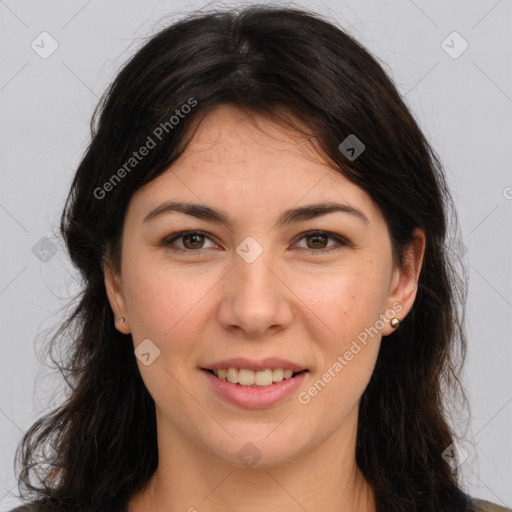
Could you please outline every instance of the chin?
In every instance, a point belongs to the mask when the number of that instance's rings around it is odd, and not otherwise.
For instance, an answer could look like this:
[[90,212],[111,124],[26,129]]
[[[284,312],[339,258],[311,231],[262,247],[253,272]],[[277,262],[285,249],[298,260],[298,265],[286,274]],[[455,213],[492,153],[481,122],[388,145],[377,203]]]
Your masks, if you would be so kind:
[[280,435],[272,431],[276,426],[261,425],[256,428],[247,428],[244,433],[238,432],[235,437],[220,443],[210,446],[210,451],[227,465],[242,469],[249,469],[254,470],[275,468],[289,463],[299,456],[302,450],[296,436]]

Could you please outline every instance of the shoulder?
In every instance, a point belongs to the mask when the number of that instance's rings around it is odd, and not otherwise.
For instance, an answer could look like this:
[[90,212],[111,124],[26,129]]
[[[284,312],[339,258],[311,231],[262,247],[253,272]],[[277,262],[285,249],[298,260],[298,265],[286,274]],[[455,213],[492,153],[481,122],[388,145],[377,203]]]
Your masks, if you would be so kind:
[[[471,502],[473,506],[473,512],[512,512],[512,509],[498,505],[494,503],[484,500],[473,498]],[[46,512],[47,509],[42,508],[37,502],[33,502],[21,505],[7,512]]]
[[[26,502],[6,512],[55,512],[57,509],[47,505],[45,506],[41,500],[35,500],[37,501]],[[104,507],[101,508],[106,512],[128,512],[127,504],[125,503],[120,504],[118,503],[114,505],[105,503]],[[63,510],[60,507],[59,510]]]
[[495,504],[488,501],[477,499],[473,499],[474,512],[512,512],[512,509]]

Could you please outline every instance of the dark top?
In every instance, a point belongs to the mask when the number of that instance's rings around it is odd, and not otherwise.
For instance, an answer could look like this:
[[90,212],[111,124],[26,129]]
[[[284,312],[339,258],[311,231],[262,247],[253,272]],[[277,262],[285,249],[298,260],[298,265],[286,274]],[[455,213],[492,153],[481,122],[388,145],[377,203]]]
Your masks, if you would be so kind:
[[[472,512],[512,512],[512,509],[501,506],[487,501],[474,498],[469,498],[473,508]],[[27,504],[21,505],[8,512],[44,512],[37,506],[37,502],[32,502]],[[118,510],[113,510],[111,509],[107,512],[128,512],[126,504]]]

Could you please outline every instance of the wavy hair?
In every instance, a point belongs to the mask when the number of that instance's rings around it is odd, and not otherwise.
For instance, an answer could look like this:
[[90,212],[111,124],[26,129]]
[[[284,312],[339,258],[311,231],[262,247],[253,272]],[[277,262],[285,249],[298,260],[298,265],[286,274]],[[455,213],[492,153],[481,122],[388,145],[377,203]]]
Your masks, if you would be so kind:
[[[450,221],[459,226],[441,163],[390,78],[376,58],[349,34],[319,15],[299,9],[268,6],[252,7],[191,14],[152,35],[122,68],[97,105],[91,120],[91,140],[77,168],[59,225],[70,256],[84,283],[76,304],[51,341],[67,343],[67,356],[57,364],[71,390],[64,403],[36,421],[24,436],[15,454],[19,465],[18,488],[56,511],[72,510],[96,512],[106,506],[122,506],[147,483],[158,464],[155,405],[142,380],[135,359],[131,337],[117,332],[104,286],[103,261],[110,256],[119,268],[121,236],[126,208],[135,191],[165,171],[181,156],[202,118],[219,105],[228,104],[280,122],[314,138],[329,166],[363,189],[379,207],[388,225],[395,264],[402,266],[404,252],[417,226],[426,232],[426,246],[415,303],[397,331],[383,339],[374,372],[360,402],[355,461],[375,492],[379,512],[457,512],[466,510],[467,501],[456,474],[441,456],[456,436],[448,420],[457,396],[467,403],[459,376],[466,349],[464,326],[465,282],[448,243]],[[366,147],[354,161],[339,150],[340,143],[353,133]],[[132,168],[125,167],[136,150],[148,142],[150,136],[156,146]],[[38,450],[51,445],[57,455],[37,457]],[[35,470],[41,485],[33,485],[30,471]],[[172,122],[178,111],[187,114]]]

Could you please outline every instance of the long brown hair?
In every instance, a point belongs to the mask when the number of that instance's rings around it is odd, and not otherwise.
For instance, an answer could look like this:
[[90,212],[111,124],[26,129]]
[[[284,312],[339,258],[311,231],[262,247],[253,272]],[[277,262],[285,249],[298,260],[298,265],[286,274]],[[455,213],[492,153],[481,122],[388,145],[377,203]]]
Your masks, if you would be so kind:
[[[124,66],[96,107],[91,123],[91,141],[78,167],[61,220],[61,230],[73,263],[79,269],[84,285],[76,306],[51,341],[69,343],[66,358],[58,364],[70,388],[69,398],[62,405],[34,423],[19,445],[15,458],[21,467],[18,484],[55,510],[100,510],[104,506],[124,504],[148,482],[158,463],[154,401],[144,386],[135,360],[131,338],[116,331],[105,289],[102,262],[118,250],[127,205],[136,190],[169,168],[186,147],[191,125],[218,105],[229,104],[306,129],[317,140],[323,154],[335,169],[367,192],[382,211],[389,228],[394,258],[399,266],[415,227],[424,229],[427,243],[415,303],[397,331],[383,339],[376,367],[360,403],[356,456],[358,465],[375,492],[379,512],[466,511],[466,496],[458,485],[457,476],[441,455],[455,439],[448,422],[447,399],[451,396],[465,397],[458,378],[466,347],[463,325],[464,283],[447,244],[450,219],[458,225],[441,163],[389,77],[371,54],[351,36],[320,16],[296,9],[255,6],[243,9],[191,15],[153,35]],[[354,160],[338,148],[352,134],[365,144],[365,151]],[[156,144],[136,165],[126,166],[137,149],[150,141]],[[49,444],[55,448],[55,457],[37,456],[38,450]],[[31,484],[31,469],[36,470],[42,486]],[[175,123],[176,109],[183,113]]]

